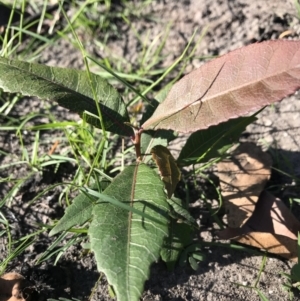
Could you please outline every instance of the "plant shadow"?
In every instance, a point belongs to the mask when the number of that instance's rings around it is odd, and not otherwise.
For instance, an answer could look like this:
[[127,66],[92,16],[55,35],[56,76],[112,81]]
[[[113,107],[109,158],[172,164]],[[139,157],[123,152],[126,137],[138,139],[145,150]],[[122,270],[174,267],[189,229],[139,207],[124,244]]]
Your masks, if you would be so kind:
[[[220,245],[216,246],[205,246],[205,239],[200,239],[199,236],[203,237],[200,233],[196,233],[195,238],[200,244],[203,243],[203,251],[206,256],[205,261],[200,263],[197,271],[192,270],[189,266],[181,267],[177,266],[174,271],[168,272],[165,264],[161,262],[154,264],[151,269],[151,277],[146,283],[146,295],[160,295],[163,300],[172,300],[181,301],[195,298],[197,296],[202,297],[205,301],[210,295],[213,300],[218,300],[222,298],[225,300],[245,300],[242,291],[247,295],[247,290],[252,288],[242,288],[236,284],[253,286],[258,276],[264,254],[258,255],[256,249],[251,247],[247,247],[247,251],[237,250],[232,247],[224,245],[216,239],[216,224],[214,219],[208,212],[203,221],[199,220],[206,208],[199,201],[200,191],[203,188],[207,194],[212,193],[211,197],[215,199],[214,188],[206,182],[200,180],[196,183],[201,187],[189,194],[192,215],[201,225],[201,233],[209,232],[208,239]],[[297,218],[300,219],[300,212],[299,203],[291,203],[290,199],[295,198],[300,195],[299,181],[300,177],[300,152],[288,151],[274,148],[269,150],[272,155],[276,152],[276,162],[274,163],[276,168],[272,170],[271,178],[265,187],[277,197],[281,198],[289,208],[292,204],[292,211]],[[275,279],[281,278],[281,283],[286,283],[288,280],[281,275],[282,271],[289,275],[292,263],[277,256],[270,255],[263,273],[258,284],[258,288],[265,292],[271,290],[268,286],[275,282]],[[182,185],[178,193],[185,200],[186,194]],[[295,298],[299,298],[300,296],[298,289],[293,291]],[[277,289],[284,291],[283,286],[279,285]],[[217,185],[218,180],[214,177],[214,184]],[[220,210],[220,218],[224,212]]]

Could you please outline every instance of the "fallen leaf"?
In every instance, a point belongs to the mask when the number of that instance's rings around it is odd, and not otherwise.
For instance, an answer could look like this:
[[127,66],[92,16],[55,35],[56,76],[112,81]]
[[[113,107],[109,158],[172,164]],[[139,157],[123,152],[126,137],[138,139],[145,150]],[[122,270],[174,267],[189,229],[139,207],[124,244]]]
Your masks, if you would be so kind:
[[257,248],[262,249],[270,253],[275,254],[284,258],[292,260],[297,260],[297,245],[296,241],[284,236],[271,234],[272,233],[250,232],[239,237],[234,238],[234,240],[240,243],[252,246]]
[[256,206],[254,213],[246,223],[249,227],[255,231],[260,231],[269,232],[278,235],[282,235],[290,238],[297,241],[298,232],[300,229],[300,223],[297,218],[293,215],[287,206],[278,198],[276,198],[271,194],[265,191],[263,191]]
[[259,147],[252,143],[243,143],[234,151],[231,158],[218,163],[218,174],[227,217],[228,227],[237,228],[242,226],[254,212],[255,206],[259,196],[270,176],[272,163],[270,155],[262,151]]
[[[229,227],[219,232],[218,235],[220,239],[231,239],[241,243],[255,247],[291,260],[297,260],[297,236],[300,231],[300,222],[291,212],[282,201],[264,190],[260,195],[258,200],[254,205],[254,209],[251,216],[245,221],[241,227]],[[242,214],[244,213],[243,208],[239,208],[237,204],[237,209],[234,213],[238,215],[238,208]],[[228,216],[229,221],[232,216]],[[251,190],[252,186],[248,188]]]
[[21,275],[17,273],[11,272],[12,273],[7,273],[1,276],[0,279],[0,301],[30,301],[31,299],[31,295],[33,294],[34,290],[31,284]]
[[161,145],[155,145],[151,150],[152,157],[154,161],[155,161],[160,173],[162,181],[164,182],[167,192],[168,198],[171,198],[179,181],[180,181],[181,174],[179,169],[174,158],[170,152],[167,148]]

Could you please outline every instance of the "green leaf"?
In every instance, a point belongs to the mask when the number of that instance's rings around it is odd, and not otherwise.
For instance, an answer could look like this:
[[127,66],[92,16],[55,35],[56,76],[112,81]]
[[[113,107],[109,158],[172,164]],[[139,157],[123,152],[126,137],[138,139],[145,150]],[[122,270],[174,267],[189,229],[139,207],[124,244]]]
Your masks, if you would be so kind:
[[180,255],[185,247],[186,246],[191,243],[192,239],[192,229],[190,225],[184,223],[180,223],[176,220],[172,218],[169,227],[169,236],[165,240],[164,246],[161,252],[161,256],[163,261],[165,261],[169,271],[173,271],[176,264]]
[[[92,217],[92,208],[96,202],[99,198],[95,196],[87,194],[89,190],[88,188],[82,188],[82,192],[77,196],[73,200],[72,204],[69,207],[68,206],[64,215],[58,222],[52,230],[50,231],[49,236],[52,236],[62,231],[68,231],[71,227],[84,224],[86,222]],[[101,191],[105,189],[109,186],[110,182],[103,178],[100,182],[97,182],[92,185],[92,189],[96,190],[100,189]]]
[[201,245],[198,243],[193,243],[186,247],[182,253],[180,255],[179,264],[180,266],[184,266],[186,263],[188,259],[190,263],[190,257],[193,257],[193,253],[198,252],[196,253],[200,253],[201,249]]
[[299,282],[300,280],[300,249],[300,233],[298,233],[297,249],[298,257],[298,263],[297,263],[292,267],[291,272],[291,278],[293,282]]
[[142,161],[143,163],[147,163],[151,158],[151,149],[157,145],[161,145],[167,147],[168,143],[170,141],[175,139],[176,137],[172,131],[166,130],[158,130],[156,131],[151,131],[143,132],[141,138],[141,145]]
[[148,218],[109,203],[100,203],[94,206],[93,211],[93,219],[89,231],[92,250],[95,254],[98,270],[105,273],[109,283],[113,286],[117,296],[118,301],[137,301],[142,293],[145,280],[149,277],[150,266],[152,262],[158,260],[161,247],[164,239],[168,234],[168,213],[169,208],[164,191],[163,183],[155,172],[149,167],[143,164],[139,164],[129,166],[113,180],[112,184],[103,193],[153,217],[158,223]]
[[[169,236],[165,240],[164,247],[161,252],[161,257],[166,263],[168,270],[171,271],[173,270],[177,262],[179,257],[184,249],[189,245],[190,245],[192,241],[193,225],[196,225],[196,221],[194,219],[183,205],[183,200],[174,197],[166,200],[174,211],[173,213],[178,214],[177,218],[172,218],[169,227]],[[185,253],[185,257],[180,261],[185,262],[187,259],[187,253]]]
[[203,261],[205,260],[205,256],[204,254],[199,252],[195,252],[194,254],[193,252],[191,256],[198,261]]
[[298,263],[294,265],[291,270],[291,277],[294,283],[295,282],[299,282],[300,280],[300,267],[299,263]]
[[188,259],[190,264],[190,265],[193,270],[196,271],[198,270],[199,266],[196,260],[196,259],[191,256],[190,255]]
[[196,223],[195,219],[191,216],[190,212],[183,206],[183,204],[182,200],[173,196],[172,198],[167,200],[169,204],[175,212],[177,214],[183,218],[185,222],[186,222],[192,225],[192,224],[196,224]]
[[243,117],[235,119],[230,120],[221,124],[211,127],[207,129],[198,131],[192,134],[188,139],[186,143],[181,151],[177,161],[179,166],[184,166],[197,163],[210,161],[208,160],[225,154],[227,150],[231,147],[233,142],[234,142],[240,137],[241,133],[245,130],[246,126],[250,124],[257,119],[253,116],[248,117]]
[[101,193],[98,192],[90,189],[87,189],[88,193],[93,196],[96,196],[99,201],[97,201],[98,205],[100,203],[109,203],[113,205],[114,206],[120,207],[120,208],[130,212],[135,213],[143,218],[147,218],[159,224],[161,221],[150,215],[146,213],[131,206],[131,205],[124,202],[118,200],[117,198],[109,196],[109,195]]
[[60,105],[74,112],[78,113],[81,117],[85,116],[86,121],[95,126],[100,127],[97,107],[94,98],[92,88],[94,88],[99,105],[104,121],[105,129],[118,134],[128,136],[132,135],[132,130],[129,126],[124,124],[124,122],[129,122],[129,119],[126,107],[119,93],[104,79],[97,75],[91,73],[91,83],[87,72],[71,69],[45,66],[45,65],[7,59],[0,56],[0,86],[4,91],[14,93],[18,92],[24,95],[33,96],[48,100],[54,100]]
[[62,231],[68,231],[71,227],[84,224],[86,222],[92,217],[92,209],[96,201],[96,197],[89,196],[82,192],[77,196],[73,199],[73,203],[68,207],[67,207],[64,215],[50,232],[48,236],[52,236]]

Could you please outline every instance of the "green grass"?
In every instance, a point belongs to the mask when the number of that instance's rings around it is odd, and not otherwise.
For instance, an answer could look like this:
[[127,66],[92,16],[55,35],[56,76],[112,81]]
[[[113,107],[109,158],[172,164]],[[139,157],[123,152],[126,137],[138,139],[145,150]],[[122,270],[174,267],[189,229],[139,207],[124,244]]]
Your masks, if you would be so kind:
[[234,283],[240,287],[243,287],[247,289],[254,290],[259,297],[261,301],[267,301],[269,300],[259,288],[258,286],[259,284],[260,279],[265,267],[267,260],[267,256],[264,256],[256,279],[254,284],[251,286],[245,285],[238,283]]

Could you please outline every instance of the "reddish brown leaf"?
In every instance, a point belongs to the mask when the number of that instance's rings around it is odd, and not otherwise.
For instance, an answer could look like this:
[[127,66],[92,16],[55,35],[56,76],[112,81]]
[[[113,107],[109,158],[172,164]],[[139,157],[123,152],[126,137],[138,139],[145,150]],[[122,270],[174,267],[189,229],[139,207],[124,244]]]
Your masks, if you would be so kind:
[[245,114],[259,109],[266,105],[276,102],[300,89],[300,41],[292,41],[278,40],[276,41],[269,41],[251,45],[238,49],[209,62],[184,77],[172,87],[167,97],[157,108],[152,117],[143,124],[143,129],[172,129],[184,133],[196,131]]

